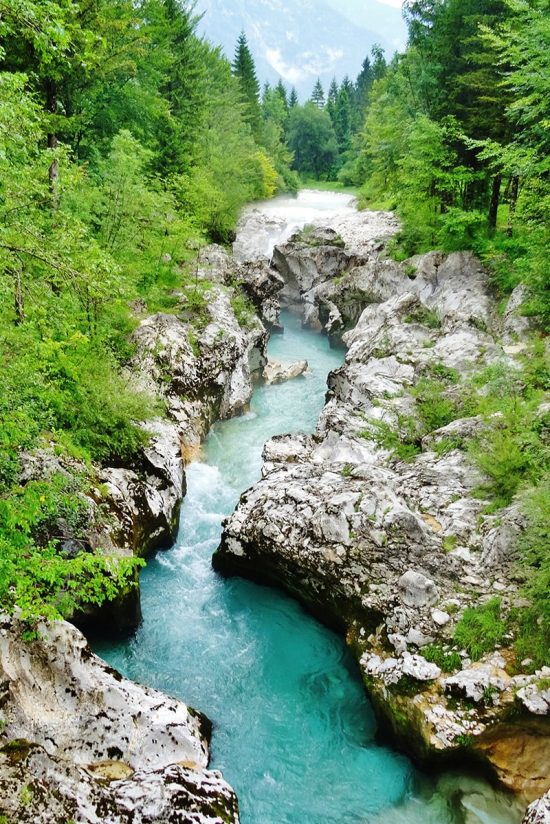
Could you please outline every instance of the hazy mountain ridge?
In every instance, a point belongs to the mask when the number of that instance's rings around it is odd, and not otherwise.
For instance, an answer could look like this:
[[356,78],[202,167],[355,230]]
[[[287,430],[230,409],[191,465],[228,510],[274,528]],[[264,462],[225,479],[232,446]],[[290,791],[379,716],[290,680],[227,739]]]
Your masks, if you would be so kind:
[[232,58],[237,37],[244,29],[255,59],[260,80],[275,82],[281,77],[288,86],[295,85],[302,96],[309,95],[317,76],[326,87],[334,75],[341,80],[346,74],[354,79],[360,70],[362,62],[374,43],[379,43],[390,53],[405,43],[405,30],[400,11],[373,0],[273,0],[199,0],[196,11],[205,12],[198,28],[211,42],[221,45],[227,56]]

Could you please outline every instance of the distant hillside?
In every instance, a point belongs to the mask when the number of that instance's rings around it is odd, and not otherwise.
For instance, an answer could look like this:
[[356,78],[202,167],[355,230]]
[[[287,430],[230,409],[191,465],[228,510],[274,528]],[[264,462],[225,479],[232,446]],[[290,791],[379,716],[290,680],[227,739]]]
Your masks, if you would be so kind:
[[245,31],[256,62],[260,81],[274,82],[281,78],[290,86],[294,85],[302,97],[308,96],[317,77],[327,86],[333,76],[342,79],[346,74],[355,79],[365,58],[374,43],[379,43],[389,54],[405,45],[405,27],[399,10],[373,0],[198,0],[197,11],[205,13],[198,29],[212,42],[221,45],[227,57],[232,57],[237,38],[241,30]]

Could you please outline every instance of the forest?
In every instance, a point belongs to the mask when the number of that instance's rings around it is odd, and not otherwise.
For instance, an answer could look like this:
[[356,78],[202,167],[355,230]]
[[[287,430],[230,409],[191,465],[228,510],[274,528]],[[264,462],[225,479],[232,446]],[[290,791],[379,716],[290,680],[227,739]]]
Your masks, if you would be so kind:
[[[400,260],[436,247],[445,251],[472,249],[487,266],[502,302],[520,282],[528,289],[527,312],[536,317],[540,330],[536,353],[521,380],[511,386],[501,379],[499,402],[488,409],[507,415],[487,454],[498,500],[508,502],[524,481],[537,482],[528,504],[532,514],[531,553],[537,576],[532,587],[544,612],[542,635],[550,628],[550,614],[543,595],[550,579],[549,559],[541,549],[548,535],[548,479],[541,457],[549,444],[534,410],[550,383],[543,347],[550,320],[550,284],[546,259],[550,238],[550,131],[549,126],[550,18],[547,0],[423,0],[404,5],[410,34],[407,51],[388,60],[378,47],[366,58],[358,78],[333,82],[325,93],[319,81],[305,104],[281,82],[261,88],[244,32],[240,37],[232,64],[197,35],[193,8],[174,0],[0,0],[0,344],[4,375],[0,388],[0,602],[29,614],[70,614],[76,599],[100,602],[128,584],[139,561],[125,559],[114,570],[102,555],[61,553],[47,526],[60,516],[77,525],[81,516],[79,491],[91,482],[94,464],[127,465],[148,438],[139,423],[160,412],[149,396],[130,390],[124,371],[132,355],[130,334],[146,313],[174,310],[173,289],[192,280],[196,250],[205,242],[230,243],[242,205],[286,191],[295,192],[306,178],[355,187],[364,207],[396,210],[403,225],[389,253]],[[85,476],[21,483],[21,456],[43,444],[90,467]]]
[[[143,315],[173,309],[173,289],[189,280],[197,248],[206,241],[229,242],[242,205],[298,184],[289,167],[290,155],[276,126],[262,123],[258,107],[249,102],[245,59],[241,74],[214,48],[196,37],[194,12],[174,0],[102,0],[84,1],[2,0],[0,8],[0,343],[3,372],[0,390],[0,601],[33,614],[69,614],[77,598],[95,601],[110,597],[133,577],[136,560],[120,561],[114,571],[104,557],[82,552],[71,558],[61,552],[50,527],[60,517],[76,529],[84,516],[79,492],[92,484],[94,462],[125,466],[148,438],[138,423],[159,412],[149,397],[131,390],[123,370],[132,355],[129,337]],[[59,454],[90,467],[83,477],[56,475],[53,480],[21,482],[21,456],[45,444]]]

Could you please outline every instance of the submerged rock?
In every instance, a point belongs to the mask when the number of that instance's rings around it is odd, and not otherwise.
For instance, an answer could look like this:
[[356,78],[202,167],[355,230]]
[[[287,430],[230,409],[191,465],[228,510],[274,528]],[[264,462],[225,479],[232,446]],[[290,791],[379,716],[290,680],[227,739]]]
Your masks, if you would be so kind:
[[0,711],[2,722],[0,733],[0,812],[11,821],[49,824],[53,821],[77,821],[86,824],[181,824],[185,822],[237,823],[239,819],[236,797],[218,772],[208,770],[208,720],[180,702],[128,681],[91,653],[82,634],[65,622],[39,625],[35,641],[22,641],[22,628],[13,619],[0,619]]

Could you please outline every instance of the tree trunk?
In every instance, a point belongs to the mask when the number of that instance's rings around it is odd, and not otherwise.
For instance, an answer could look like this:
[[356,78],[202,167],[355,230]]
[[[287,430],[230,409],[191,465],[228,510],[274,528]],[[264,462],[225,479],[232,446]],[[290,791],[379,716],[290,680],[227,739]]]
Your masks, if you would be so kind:
[[[59,205],[59,162],[57,158],[54,158],[50,165],[48,173],[50,190],[53,208],[57,209]],[[55,115],[57,110],[57,86],[54,80],[48,80],[46,87],[46,107],[49,114]],[[57,135],[53,132],[49,132],[47,136],[47,144],[49,149],[54,150],[58,148],[58,140]]]
[[497,224],[497,220],[500,198],[500,194],[502,182],[502,176],[499,172],[493,179],[491,198],[489,207],[488,220],[489,231],[491,235],[495,232]]
[[515,175],[511,178],[510,184],[509,205],[509,216],[508,220],[507,233],[509,237],[512,237],[513,233],[514,220],[519,192],[519,176]]
[[14,281],[14,304],[16,320],[15,321],[15,325],[19,326],[25,321],[24,303],[24,298],[22,286],[22,280],[21,276],[22,270],[21,266],[17,266],[13,269]]

